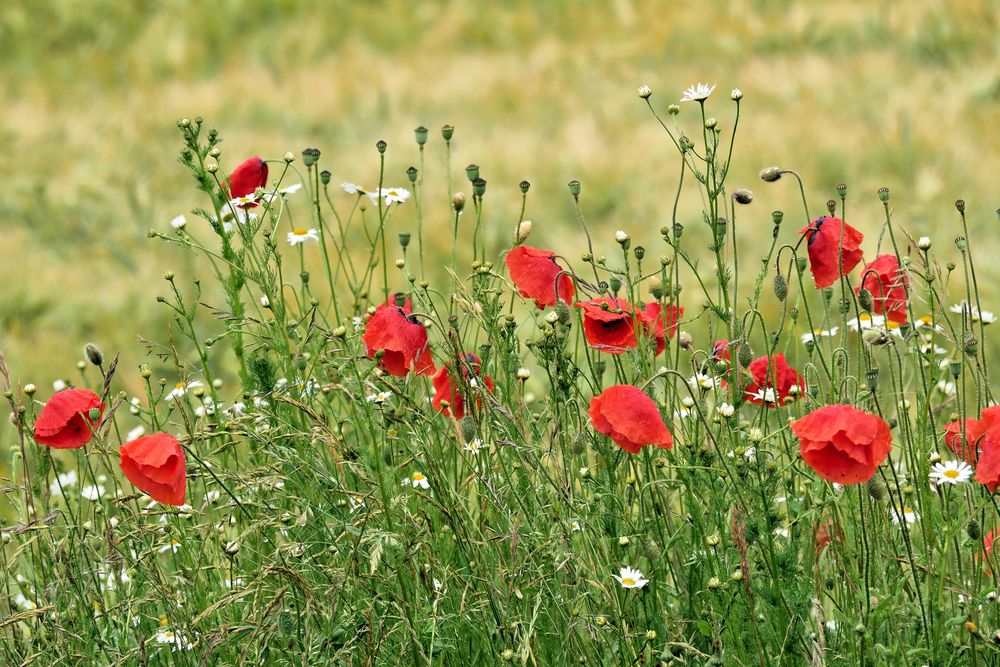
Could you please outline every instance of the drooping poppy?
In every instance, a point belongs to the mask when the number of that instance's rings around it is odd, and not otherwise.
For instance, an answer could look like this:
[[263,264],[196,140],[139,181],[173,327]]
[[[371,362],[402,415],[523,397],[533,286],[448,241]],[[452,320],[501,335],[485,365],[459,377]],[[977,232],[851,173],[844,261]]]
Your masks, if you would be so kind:
[[[91,438],[98,425],[105,406],[98,395],[87,389],[69,388],[54,394],[44,406],[34,425],[34,438],[36,442],[57,449],[79,448],[84,446]],[[90,411],[96,408],[100,409],[98,419],[94,420],[90,418]]]
[[554,259],[555,252],[526,246],[518,246],[509,252],[505,261],[510,276],[522,297],[534,300],[539,309],[556,305],[558,299],[570,304],[575,292],[571,278],[565,274],[560,275],[561,269]]
[[637,347],[637,330],[643,323],[632,304],[626,300],[605,297],[573,304],[583,311],[583,326],[585,339],[590,347],[611,354],[620,354],[629,349]]
[[846,485],[865,482],[873,476],[878,466],[886,460],[891,449],[891,432],[887,423],[878,416],[861,411],[849,405],[836,404],[819,408],[792,423],[790,428],[798,436],[800,443],[800,453],[806,463],[823,479]]
[[607,388],[599,395],[592,398],[588,412],[593,429],[609,437],[622,449],[632,454],[638,454],[642,448],[648,445],[669,449],[673,447],[673,440],[654,401],[637,387],[630,385],[616,385]]
[[799,232],[806,236],[810,266],[817,289],[833,285],[841,276],[849,273],[863,260],[863,254],[859,247],[863,239],[862,234],[839,218],[828,216],[820,216]]
[[905,273],[901,270],[898,259],[893,255],[879,255],[875,260],[865,266],[862,283],[856,289],[859,293],[862,288],[869,290],[873,297],[873,312],[884,315],[887,319],[902,325],[907,321],[907,297],[908,279]]
[[135,439],[122,445],[120,452],[120,468],[128,480],[135,486],[158,502],[179,507],[184,504],[186,487],[186,457],[176,438],[165,433],[158,432]]
[[946,423],[944,438],[947,445],[951,451],[971,465],[975,465],[979,456],[979,452],[985,432],[985,425],[980,420],[968,418],[964,421],[965,429],[964,438],[962,431],[962,422],[958,420]]
[[679,325],[679,320],[683,315],[684,309],[674,304],[669,304],[665,308],[656,302],[648,303],[641,315],[648,331],[656,338],[656,356],[664,351],[667,338],[672,338],[676,335]]
[[[265,187],[267,183],[268,171],[268,165],[258,156],[253,156],[240,163],[231,174],[224,185],[230,199],[235,199],[252,195],[258,187]],[[256,206],[256,202],[249,202],[240,206],[244,208],[252,208]]]
[[362,338],[369,358],[375,358],[377,352],[382,352],[379,362],[381,368],[393,376],[403,377],[411,370],[418,375],[432,375],[436,369],[430,353],[428,336],[425,327],[413,316],[406,313],[405,304],[402,308],[395,305],[380,305],[368,321]]
[[[458,364],[453,361],[447,363],[440,368],[431,380],[435,391],[431,401],[434,408],[446,416],[450,415],[459,420],[463,418],[466,412],[466,403],[462,385],[470,387],[474,392],[481,391],[480,381],[485,386],[485,390],[493,392],[495,388],[493,381],[489,376],[482,376],[479,357],[470,353],[465,353],[463,362]],[[462,379],[457,375],[454,368],[457,364]]]
[[747,369],[752,379],[745,389],[746,397],[748,401],[757,405],[765,404],[770,408],[779,407],[802,396],[804,385],[803,377],[797,371],[790,367],[782,353],[777,353],[770,358],[766,357],[761,357],[751,362]]

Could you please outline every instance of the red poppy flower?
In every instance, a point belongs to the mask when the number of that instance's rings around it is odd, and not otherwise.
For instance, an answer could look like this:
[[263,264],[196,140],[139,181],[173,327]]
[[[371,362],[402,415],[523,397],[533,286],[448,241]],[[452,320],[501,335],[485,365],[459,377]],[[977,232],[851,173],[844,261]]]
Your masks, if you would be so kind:
[[978,459],[980,449],[986,430],[986,424],[981,420],[967,418],[965,422],[965,433],[963,438],[961,421],[956,420],[946,424],[944,438],[949,449],[971,465],[975,465]]
[[722,361],[731,362],[731,354],[729,340],[723,340],[714,341],[713,345],[711,359],[714,363],[718,363]]
[[[464,382],[459,382],[452,369],[453,363],[447,363],[439,369],[431,380],[436,393],[432,398],[432,406],[446,416],[450,415],[459,420],[465,416],[465,399],[462,392],[462,384],[467,385],[475,389],[479,387],[480,377],[489,392],[494,392],[495,386],[490,376],[481,376],[480,360],[475,354],[465,353],[465,359],[460,368]],[[447,401],[448,405],[443,405],[443,401]]]
[[981,447],[974,477],[976,481],[985,486],[991,493],[996,491],[1000,483],[1000,436],[995,427],[988,430],[986,436],[981,442]]
[[89,414],[92,409],[99,408],[99,413],[103,416],[104,405],[97,394],[85,389],[72,388],[63,390],[53,395],[43,408],[34,425],[34,438],[36,442],[58,449],[81,448],[90,440],[100,421],[100,415],[96,421],[92,420]]
[[627,300],[603,297],[583,302],[578,302],[573,305],[582,309],[584,334],[589,346],[595,349],[612,354],[620,354],[631,348],[637,347],[636,329],[641,322],[634,308]]
[[815,543],[818,559],[831,543],[835,542],[839,544],[843,542],[844,538],[844,533],[835,523],[833,519],[827,517],[818,522],[815,532]]
[[765,404],[770,408],[775,408],[797,399],[802,395],[804,387],[803,377],[796,371],[789,366],[783,354],[779,353],[770,358],[762,357],[751,362],[747,369],[753,379],[745,390],[747,400],[758,405]]
[[133,440],[123,445],[120,451],[120,468],[130,482],[158,502],[179,507],[184,504],[186,487],[186,462],[185,455],[179,443],[174,437],[164,433],[154,433]]
[[672,449],[673,440],[654,401],[639,389],[631,385],[616,385],[607,388],[599,395],[592,398],[588,412],[594,429],[610,438],[622,449],[632,454],[638,454],[643,447],[652,445],[666,449]]
[[368,357],[375,358],[376,352],[382,352],[379,364],[389,374],[399,377],[405,376],[411,369],[418,375],[432,375],[436,369],[430,354],[428,336],[425,328],[413,315],[407,315],[405,303],[403,308],[393,305],[380,305],[368,321],[362,338],[365,343]]
[[865,482],[873,476],[877,468],[887,457],[891,449],[891,432],[887,423],[879,417],[856,409],[849,405],[836,404],[822,407],[793,422],[790,427],[800,440],[800,453],[807,464],[821,477],[829,481],[847,485]]
[[[266,186],[268,173],[268,165],[258,156],[253,156],[238,165],[226,181],[226,187],[229,198],[233,199],[253,194],[257,188]],[[244,208],[254,208],[257,203],[247,203]]]
[[679,319],[683,316],[684,308],[671,303],[664,308],[657,302],[648,304],[640,314],[646,326],[656,341],[656,355],[662,353],[665,348],[665,342],[667,338],[672,338],[676,335],[679,324]]
[[[827,216],[820,216],[799,232],[807,236],[808,255],[811,269],[817,289],[833,285],[841,276],[849,273],[863,260],[863,254],[859,247],[864,237],[861,233],[838,218]],[[838,268],[838,259],[842,260]]]
[[[571,278],[565,274],[559,275],[562,270],[556,262],[554,252],[526,246],[518,246],[508,253],[505,262],[511,278],[522,297],[533,299],[539,309],[549,306],[555,306],[558,299],[570,304],[575,292]],[[558,275],[558,295],[556,287]]]
[[889,320],[903,325],[907,321],[906,302],[908,279],[906,275],[901,269],[897,257],[888,254],[879,256],[864,268],[862,284],[857,287],[856,291],[860,292],[861,287],[869,290],[874,298],[873,303],[873,309],[875,313],[882,314]]

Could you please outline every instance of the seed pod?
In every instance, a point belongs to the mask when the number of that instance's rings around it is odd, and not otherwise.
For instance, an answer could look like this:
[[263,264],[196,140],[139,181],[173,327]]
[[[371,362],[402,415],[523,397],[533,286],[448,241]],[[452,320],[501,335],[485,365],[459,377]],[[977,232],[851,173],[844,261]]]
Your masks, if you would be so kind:
[[422,146],[427,143],[428,137],[428,128],[421,125],[414,130],[415,140],[417,144]]

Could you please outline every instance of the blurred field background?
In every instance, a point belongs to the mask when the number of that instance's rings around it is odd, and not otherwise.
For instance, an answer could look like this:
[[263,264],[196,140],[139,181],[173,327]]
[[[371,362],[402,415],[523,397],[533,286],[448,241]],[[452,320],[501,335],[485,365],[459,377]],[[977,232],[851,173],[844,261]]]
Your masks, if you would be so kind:
[[[770,210],[787,211],[783,239],[791,240],[804,219],[793,183],[763,184],[756,174],[770,164],[798,170],[806,180],[814,217],[840,181],[850,184],[848,216],[867,236],[877,234],[882,212],[874,191],[888,185],[897,221],[917,235],[930,234],[942,258],[958,257],[951,240],[961,230],[952,202],[967,199],[986,306],[999,311],[997,217],[1000,158],[1000,4],[927,0],[802,2],[732,1],[672,2],[341,2],[9,0],[0,5],[0,133],[3,203],[0,210],[0,344],[18,381],[37,383],[44,398],[55,378],[74,378],[85,341],[122,353],[121,382],[138,387],[135,365],[146,358],[136,334],[165,341],[169,316],[155,301],[167,268],[186,278],[198,270],[187,255],[146,237],[149,226],[169,233],[169,219],[203,204],[177,160],[177,117],[201,115],[224,136],[222,164],[226,171],[249,154],[273,158],[316,145],[334,178],[374,186],[377,176],[376,140],[389,141],[388,184],[407,185],[405,168],[416,161],[413,127],[431,127],[426,176],[428,187],[440,189],[440,202],[427,208],[430,229],[448,229],[440,125],[455,125],[453,187],[468,190],[462,167],[476,161],[489,183],[486,220],[496,244],[514,224],[521,178],[533,182],[527,217],[535,221],[533,241],[578,257],[585,244],[575,225],[565,183],[574,177],[583,181],[585,211],[609,256],[613,229],[625,229],[655,257],[660,254],[659,228],[667,222],[678,172],[674,150],[635,92],[640,83],[652,86],[655,106],[663,111],[692,82],[719,83],[711,108],[727,132],[732,122],[731,87],[746,93],[731,184],[752,187],[757,201],[741,212],[741,239],[764,244],[770,235]],[[685,223],[695,226],[701,202],[692,189],[684,199]],[[680,114],[692,135],[701,138],[694,104]],[[393,218],[398,230],[412,226],[412,206]]]

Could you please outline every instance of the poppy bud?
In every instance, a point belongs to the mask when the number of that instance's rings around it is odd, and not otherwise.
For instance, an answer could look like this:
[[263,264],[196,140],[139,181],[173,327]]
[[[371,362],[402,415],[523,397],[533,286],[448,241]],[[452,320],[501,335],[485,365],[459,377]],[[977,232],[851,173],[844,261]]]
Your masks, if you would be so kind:
[[447,125],[442,126],[441,131],[443,139],[448,143],[452,139],[454,132],[454,127],[451,125],[445,124]]
[[515,231],[516,238],[518,244],[522,243],[527,240],[532,230],[533,223],[529,220],[524,220],[519,223]]
[[742,205],[749,205],[753,200],[753,192],[745,188],[741,188],[734,191],[732,196],[735,202]]
[[796,268],[799,275],[801,276],[804,272],[808,265],[808,260],[804,257],[796,257]]
[[773,284],[773,291],[778,300],[783,302],[786,298],[788,293],[788,285],[787,281],[781,273],[776,273]]
[[568,186],[570,193],[574,198],[578,198],[581,192],[581,184],[579,180],[573,180],[569,181]]
[[680,111],[680,107],[676,104],[672,104],[668,106],[667,112],[672,116],[676,116]]
[[92,364],[99,367],[103,365],[104,358],[101,350],[93,343],[87,343],[84,349],[85,356],[90,362]]
[[979,540],[982,536],[981,528],[978,522],[974,519],[971,519],[967,525],[966,530],[967,534],[971,539],[975,541]]
[[883,204],[887,204],[889,201],[889,189],[886,187],[882,187],[878,189],[877,193],[880,200]]
[[457,214],[463,211],[465,204],[465,195],[460,192],[454,195],[452,201],[453,208]]
[[473,163],[468,165],[465,169],[467,177],[470,182],[474,182],[479,176],[479,166]]
[[472,181],[473,188],[473,192],[474,196],[481,199],[484,195],[486,190],[487,181],[482,178],[478,177]]
[[387,148],[387,141],[379,139],[376,144],[376,148],[380,155],[384,154]]
[[681,223],[674,223],[672,230],[675,242],[679,240],[683,234],[684,228]]
[[753,353],[749,344],[744,344],[739,347],[738,354],[738,361],[742,367],[747,368],[753,361]]
[[465,442],[471,442],[476,438],[477,432],[477,427],[474,419],[469,413],[462,418],[460,424],[462,437]]
[[557,316],[557,320],[560,324],[567,325],[570,323],[570,312],[568,304],[564,301],[560,300],[555,304],[555,311]]
[[418,145],[422,146],[426,144],[428,139],[428,128],[421,125],[414,130],[415,140]]
[[871,291],[863,287],[858,292],[858,300],[859,304],[863,310],[870,313],[873,307],[874,299]]
[[646,558],[652,562],[657,562],[662,558],[663,553],[658,544],[653,538],[647,538],[644,543],[644,550]]
[[766,168],[760,172],[760,178],[766,182],[775,182],[780,179],[784,171],[779,167],[775,166],[775,167]]

